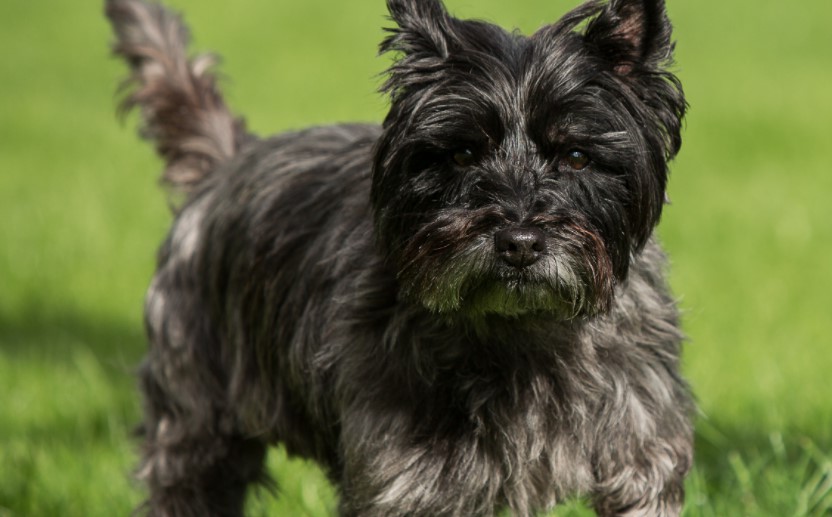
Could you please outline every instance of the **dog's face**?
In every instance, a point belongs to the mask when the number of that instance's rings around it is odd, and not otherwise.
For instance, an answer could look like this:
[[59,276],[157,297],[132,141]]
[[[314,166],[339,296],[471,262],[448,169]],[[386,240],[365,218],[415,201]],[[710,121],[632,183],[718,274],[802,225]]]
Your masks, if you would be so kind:
[[625,278],[631,258],[646,243],[662,213],[668,161],[678,152],[685,101],[678,81],[663,68],[671,59],[670,27],[661,1],[614,0],[609,4],[588,3],[527,38],[483,22],[460,20],[450,16],[438,0],[387,0],[391,15],[397,24],[381,49],[400,53],[384,87],[393,101],[375,157],[372,198],[378,244],[396,269],[403,295],[435,312],[472,317],[493,314],[512,316],[543,312],[565,319],[604,311],[610,304],[616,283]]

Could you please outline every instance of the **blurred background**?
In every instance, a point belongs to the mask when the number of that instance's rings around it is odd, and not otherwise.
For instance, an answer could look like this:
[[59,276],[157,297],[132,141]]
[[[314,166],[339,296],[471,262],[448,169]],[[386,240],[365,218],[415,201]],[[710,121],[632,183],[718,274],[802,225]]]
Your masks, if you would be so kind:
[[[672,258],[671,282],[685,312],[684,326],[689,337],[683,365],[703,412],[697,425],[697,467],[689,479],[686,515],[724,516],[747,515],[773,516],[832,515],[832,204],[832,2],[820,0],[787,3],[770,0],[667,0],[677,42],[677,69],[691,104],[682,151],[672,167],[670,198],[659,232]],[[140,412],[133,373],[143,353],[142,299],[153,270],[156,249],[171,221],[166,198],[155,183],[160,166],[150,147],[136,138],[134,115],[121,122],[115,116],[116,89],[126,69],[109,55],[110,34],[98,2],[30,2],[6,0],[0,3],[0,293],[0,516],[59,515],[125,515],[142,497],[142,489],[129,479],[137,457],[130,434]],[[224,89],[231,105],[258,134],[341,121],[380,121],[387,102],[375,92],[388,59],[375,56],[386,20],[383,0],[237,0],[171,0],[193,29],[195,50],[215,50],[223,56]],[[251,515],[330,515],[334,508],[334,492],[314,466],[291,460],[278,449],[269,458],[283,496],[252,495]],[[576,5],[569,0],[447,0],[448,9],[459,16],[482,18],[529,33]],[[554,515],[584,515],[588,512],[576,501]]]

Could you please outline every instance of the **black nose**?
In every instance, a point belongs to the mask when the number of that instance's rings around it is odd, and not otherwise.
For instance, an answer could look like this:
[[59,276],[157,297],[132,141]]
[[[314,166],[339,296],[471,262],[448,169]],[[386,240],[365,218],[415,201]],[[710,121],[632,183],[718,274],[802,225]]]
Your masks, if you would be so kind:
[[516,268],[522,268],[534,264],[539,258],[546,247],[546,236],[540,229],[516,227],[498,231],[495,235],[495,247],[497,253],[503,261]]

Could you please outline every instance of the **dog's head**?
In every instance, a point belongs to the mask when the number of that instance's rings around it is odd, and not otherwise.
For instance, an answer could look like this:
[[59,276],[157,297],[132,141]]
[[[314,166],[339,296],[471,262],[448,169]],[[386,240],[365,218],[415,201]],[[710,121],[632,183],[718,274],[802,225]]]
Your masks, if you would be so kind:
[[679,81],[665,69],[672,57],[671,29],[662,0],[612,0],[607,4],[589,2],[528,37],[479,21],[460,20],[449,15],[439,0],[387,0],[391,16],[397,24],[380,48],[399,53],[383,88],[393,100],[375,156],[372,191],[377,242],[397,272],[403,295],[435,312],[473,316],[495,313],[510,316],[544,312],[567,318],[598,313],[610,306],[615,285],[626,277],[631,257],[645,245],[661,215],[667,176],[667,163],[680,149],[680,128],[686,105]]

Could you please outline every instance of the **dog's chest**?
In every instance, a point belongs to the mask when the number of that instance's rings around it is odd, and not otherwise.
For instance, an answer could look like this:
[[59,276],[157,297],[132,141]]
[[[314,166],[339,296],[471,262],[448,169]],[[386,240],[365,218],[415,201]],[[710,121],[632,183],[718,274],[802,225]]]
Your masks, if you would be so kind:
[[[565,495],[584,489],[592,483],[592,476],[589,460],[590,444],[582,442],[581,418],[574,418],[588,410],[578,402],[566,400],[556,379],[538,374],[522,381],[506,382],[493,386],[493,398],[475,402],[470,408],[470,417],[474,423],[474,439],[485,460],[500,465],[493,473],[501,478],[503,497],[511,508],[522,508],[525,502],[536,508],[551,506]],[[479,389],[480,394],[490,391]]]
[[510,508],[519,515],[529,514],[534,510],[548,508],[572,494],[586,491],[592,486],[593,477],[590,465],[591,445],[583,441],[590,434],[585,432],[585,416],[592,410],[579,401],[567,399],[567,381],[537,366],[514,364],[507,361],[498,370],[460,368],[446,373],[454,380],[439,381],[439,388],[430,395],[437,398],[430,410],[444,416],[422,414],[425,424],[420,433],[424,448],[430,448],[438,454],[427,459],[445,464],[443,470],[454,471],[453,478],[465,480],[465,490],[471,493],[488,493],[490,499]]

